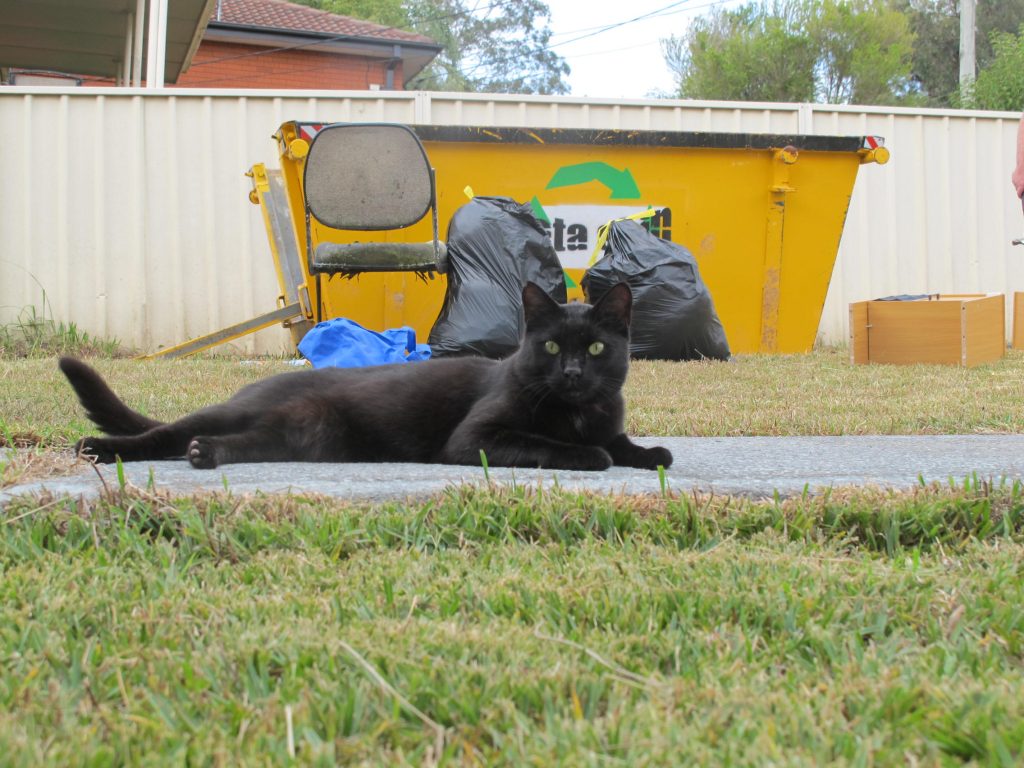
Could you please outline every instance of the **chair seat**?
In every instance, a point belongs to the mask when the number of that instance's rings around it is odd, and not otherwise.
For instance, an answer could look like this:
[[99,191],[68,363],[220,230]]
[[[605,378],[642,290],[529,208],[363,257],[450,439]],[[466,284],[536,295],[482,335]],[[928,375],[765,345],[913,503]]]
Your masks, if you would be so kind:
[[315,274],[354,274],[362,272],[384,272],[401,271],[445,273],[447,261],[446,245],[439,241],[436,255],[433,242],[414,243],[378,242],[356,243],[321,243],[316,247],[309,270]]

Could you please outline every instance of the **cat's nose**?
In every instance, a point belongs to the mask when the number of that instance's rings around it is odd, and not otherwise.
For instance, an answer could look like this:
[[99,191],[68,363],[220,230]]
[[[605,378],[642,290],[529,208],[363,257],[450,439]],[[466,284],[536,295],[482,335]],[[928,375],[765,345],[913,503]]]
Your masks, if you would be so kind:
[[563,375],[569,384],[573,385],[577,383],[582,374],[582,370],[578,363],[569,363],[563,367]]

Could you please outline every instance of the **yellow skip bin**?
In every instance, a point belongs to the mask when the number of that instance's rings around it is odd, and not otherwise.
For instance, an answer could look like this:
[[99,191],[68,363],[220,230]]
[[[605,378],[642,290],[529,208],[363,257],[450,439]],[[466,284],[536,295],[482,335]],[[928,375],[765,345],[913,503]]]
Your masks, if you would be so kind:
[[[889,154],[877,137],[798,136],[649,131],[489,128],[454,126],[412,126],[436,171],[437,207],[442,237],[453,212],[467,201],[467,188],[477,195],[504,196],[531,203],[537,216],[546,223],[566,273],[570,299],[583,298],[578,285],[597,248],[598,227],[609,220],[654,209],[654,215],[646,219],[653,233],[687,247],[696,257],[734,352],[803,353],[813,345],[859,165],[869,162],[886,163]],[[254,188],[250,197],[262,206],[284,300],[299,300],[308,321],[316,317],[313,278],[309,275],[302,182],[306,151],[322,124],[287,121],[275,134],[281,163],[280,175],[256,164],[250,172]],[[424,341],[443,303],[445,276],[386,271],[324,280],[320,300],[322,317],[347,317],[376,330],[410,324]],[[333,230],[313,221],[310,226],[310,242],[423,242],[432,238],[429,216],[410,228],[382,233]],[[297,342],[309,323],[291,323]]]

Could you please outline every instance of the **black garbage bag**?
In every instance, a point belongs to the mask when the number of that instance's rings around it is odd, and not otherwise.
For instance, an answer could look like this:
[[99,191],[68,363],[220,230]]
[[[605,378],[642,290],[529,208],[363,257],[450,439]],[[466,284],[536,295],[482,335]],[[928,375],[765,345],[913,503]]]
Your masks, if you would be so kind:
[[521,204],[507,197],[475,197],[455,212],[450,221],[446,238],[448,259],[447,288],[442,308],[431,330],[428,341],[433,356],[478,355],[493,358],[506,357],[517,349],[523,328],[522,289],[527,281],[534,282],[558,303],[566,303],[567,297],[563,269],[548,235],[528,204]]
[[731,356],[726,335],[715,310],[711,295],[700,276],[696,261],[690,252],[683,247],[650,234],[641,224],[629,219],[610,223],[603,255],[584,275],[582,285],[587,301],[592,303],[600,299],[608,289],[620,282],[627,282],[633,293],[630,351],[633,358],[679,360],[713,359],[726,360]]

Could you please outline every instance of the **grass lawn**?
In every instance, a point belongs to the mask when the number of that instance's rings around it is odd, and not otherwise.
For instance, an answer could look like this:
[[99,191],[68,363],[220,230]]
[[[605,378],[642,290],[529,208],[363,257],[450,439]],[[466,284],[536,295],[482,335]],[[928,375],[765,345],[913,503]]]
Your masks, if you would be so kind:
[[[1018,482],[955,478],[948,485],[895,491],[838,489],[827,495],[785,499],[595,496],[525,488],[455,489],[428,501],[367,506],[320,498],[211,495],[179,499],[143,489],[113,488],[99,500],[21,498],[0,511],[0,763],[7,765],[393,765],[1018,765],[1024,762],[1024,489]],[[1024,354],[981,368],[849,366],[841,350],[803,356],[742,358],[730,364],[635,364],[627,392],[632,433],[658,435],[941,433],[1019,431],[1024,401]],[[90,430],[51,359],[0,357],[0,433],[6,443],[33,446],[27,453],[0,452],[4,482],[58,470],[71,459],[60,448]],[[96,364],[130,403],[156,417],[170,417],[225,396],[247,381],[287,368],[278,360],[243,366],[236,360],[146,363],[101,358]]]

